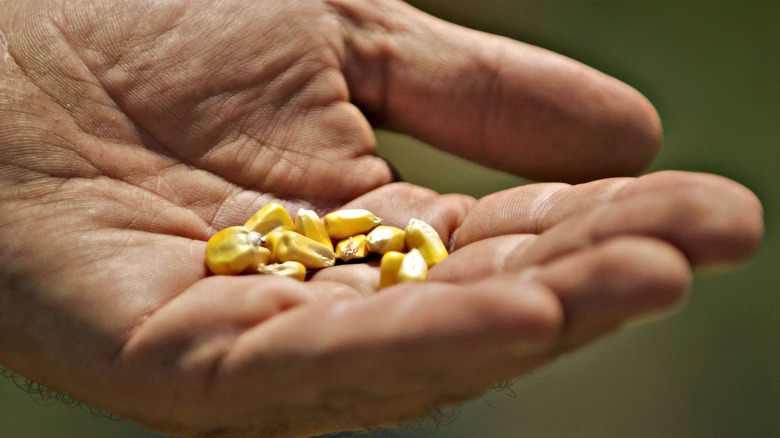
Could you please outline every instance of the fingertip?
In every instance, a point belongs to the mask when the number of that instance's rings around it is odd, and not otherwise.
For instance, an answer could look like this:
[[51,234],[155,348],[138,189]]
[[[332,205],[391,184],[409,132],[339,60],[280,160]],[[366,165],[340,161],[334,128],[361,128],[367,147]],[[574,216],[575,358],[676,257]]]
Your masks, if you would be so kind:
[[[623,82],[616,81],[617,87],[623,89],[617,93],[623,98],[616,98],[615,114],[622,114],[616,118],[617,123],[623,123],[624,138],[619,138],[617,146],[621,147],[626,151],[622,157],[621,168],[601,176],[633,176],[637,175],[647,168],[660,151],[663,141],[663,127],[660,115],[649,99],[636,89]],[[615,132],[621,132],[617,128]]]
[[754,256],[760,249],[764,238],[765,228],[764,209],[761,201],[757,195],[747,187],[735,184],[735,194],[738,198],[740,205],[734,209],[741,214],[735,219],[738,221],[735,227],[735,238],[733,258],[737,261],[747,259]]
[[[658,155],[663,142],[663,127],[661,118],[655,107],[645,95],[630,85],[606,74],[572,60],[567,59],[558,62],[568,64],[566,73],[559,73],[569,100],[561,100],[557,105],[555,119],[565,121],[548,127],[559,131],[548,135],[552,147],[548,153],[547,161],[539,165],[539,172],[530,177],[543,181],[558,181],[570,183],[582,183],[608,177],[635,176],[644,171]],[[551,59],[557,55],[548,54]]]

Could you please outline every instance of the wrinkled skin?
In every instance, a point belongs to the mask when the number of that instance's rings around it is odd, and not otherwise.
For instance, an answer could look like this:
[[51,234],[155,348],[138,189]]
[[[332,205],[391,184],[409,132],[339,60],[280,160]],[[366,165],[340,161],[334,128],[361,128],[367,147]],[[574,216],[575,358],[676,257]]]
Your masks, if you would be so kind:
[[[531,371],[636,319],[673,307],[684,299],[693,267],[739,262],[754,253],[763,232],[759,201],[744,187],[717,176],[670,172],[634,178],[596,179],[637,173],[654,157],[660,142],[660,125],[653,107],[632,88],[570,60],[534,47],[446,24],[393,0],[192,1],[0,0],[0,322],[0,363],[45,385],[163,433],[217,437],[295,436],[390,424],[419,417],[439,407],[476,396],[490,386]],[[204,264],[204,242],[220,228],[243,223],[257,208],[275,199],[294,213],[300,206],[326,212],[342,206],[369,208],[389,224],[403,226],[413,215],[432,224],[454,252],[430,272],[430,283],[396,286],[375,295],[378,273],[375,265],[349,265],[322,270],[305,284],[282,278],[208,276]],[[453,153],[531,178],[584,184],[545,183],[515,188],[477,200],[394,182],[391,170],[373,154],[372,125],[408,133]]]

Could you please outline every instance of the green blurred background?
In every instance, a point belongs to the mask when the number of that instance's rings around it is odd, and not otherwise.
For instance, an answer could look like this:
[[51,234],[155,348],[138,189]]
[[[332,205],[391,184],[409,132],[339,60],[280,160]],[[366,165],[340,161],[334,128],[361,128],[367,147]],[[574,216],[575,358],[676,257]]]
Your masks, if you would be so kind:
[[[634,85],[655,103],[665,123],[665,146],[651,170],[679,169],[719,173],[737,180],[754,190],[764,202],[767,220],[767,238],[758,258],[737,268],[697,274],[688,306],[669,317],[630,329],[522,379],[510,387],[464,405],[433,430],[428,422],[415,425],[415,431],[377,433],[373,436],[480,437],[686,437],[780,437],[780,291],[778,223],[780,169],[780,1],[611,0],[591,1],[535,0],[418,0],[410,3],[450,21],[546,47],[582,61]],[[33,400],[7,379],[0,379],[0,438],[146,438],[158,436],[131,424],[93,415],[87,410]],[[405,179],[445,192],[460,192],[479,196],[526,182],[519,178],[477,167],[402,136],[378,131],[379,153],[395,163]]]

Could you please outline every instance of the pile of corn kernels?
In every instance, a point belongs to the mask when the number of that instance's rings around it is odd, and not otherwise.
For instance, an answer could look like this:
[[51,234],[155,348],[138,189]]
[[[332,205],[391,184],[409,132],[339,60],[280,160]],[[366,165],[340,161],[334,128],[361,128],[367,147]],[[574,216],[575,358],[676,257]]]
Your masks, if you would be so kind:
[[287,211],[278,203],[271,203],[259,210],[242,226],[235,226],[224,229],[213,235],[206,244],[206,261],[210,272],[219,275],[235,275],[249,273],[285,276],[304,281],[310,272],[336,265],[337,261],[344,262],[367,260],[374,254],[381,255],[379,289],[399,283],[427,281],[428,269],[449,255],[440,237],[430,225],[418,219],[412,219],[404,230],[390,226],[382,225],[382,220],[367,210],[361,209],[338,210],[326,215],[321,219],[313,210],[299,209],[294,221]]

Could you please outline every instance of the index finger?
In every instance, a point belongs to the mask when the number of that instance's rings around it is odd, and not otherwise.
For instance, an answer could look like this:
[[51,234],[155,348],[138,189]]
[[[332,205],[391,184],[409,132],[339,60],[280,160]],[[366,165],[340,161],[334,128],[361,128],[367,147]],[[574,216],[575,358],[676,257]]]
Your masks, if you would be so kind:
[[606,203],[623,200],[645,194],[664,194],[669,199],[672,193],[688,187],[706,189],[714,201],[727,196],[735,201],[748,202],[752,205],[760,205],[746,188],[737,183],[716,175],[673,171],[651,173],[639,178],[610,178],[577,185],[557,183],[535,184],[509,189],[486,196],[478,201],[468,212],[457,231],[456,238],[452,245],[456,249],[483,239],[510,234],[541,234],[570,217],[590,210]]

